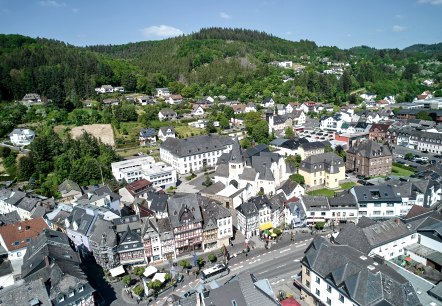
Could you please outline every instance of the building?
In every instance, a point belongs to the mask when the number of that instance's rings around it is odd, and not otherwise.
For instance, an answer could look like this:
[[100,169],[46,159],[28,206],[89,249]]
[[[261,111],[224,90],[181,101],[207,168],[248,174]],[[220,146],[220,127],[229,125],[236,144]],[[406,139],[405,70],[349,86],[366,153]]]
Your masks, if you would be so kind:
[[142,179],[135,181],[120,189],[119,193],[122,198],[122,202],[128,205],[131,205],[138,198],[142,198],[147,199],[148,193],[153,190],[152,189],[152,183],[149,181],[145,179]]
[[193,105],[191,113],[192,116],[203,116],[205,113],[204,108],[200,105],[197,104]]
[[301,227],[307,225],[307,217],[301,202],[299,198],[294,197],[287,200],[284,210],[284,221],[285,225],[289,228],[294,228]]
[[93,225],[91,231],[92,233],[89,239],[92,252],[95,259],[96,263],[106,270],[109,270],[118,266],[120,262],[119,257],[117,250],[117,236],[114,229],[114,224],[112,221],[103,219],[102,217],[99,217]]
[[43,218],[36,218],[2,226],[0,228],[0,243],[3,248],[7,252],[9,260],[15,260],[20,259],[26,254],[28,245],[32,239],[38,235],[43,231],[48,228],[46,223]]
[[114,88],[110,85],[102,85],[101,87],[95,88],[95,92],[102,94],[106,93],[110,93],[114,92]]
[[170,95],[166,100],[167,103],[172,105],[181,104],[179,103],[183,102],[183,97],[180,95]]
[[203,220],[203,249],[205,250],[213,248],[221,248],[222,246],[226,246],[230,244],[230,240],[233,236],[233,224],[231,212],[219,202],[205,197],[199,197],[200,204]]
[[392,168],[392,154],[389,147],[372,140],[365,140],[352,147],[347,151],[345,167],[347,171],[352,171],[358,175],[369,177],[372,176],[381,176],[390,175]]
[[46,284],[48,292],[52,305],[80,305],[91,306],[95,305],[94,290],[87,280],[87,278],[80,267],[81,263],[80,256],[71,248],[68,237],[65,234],[47,229],[33,239],[29,245],[28,250],[23,260],[22,271],[21,277],[27,282],[31,282],[39,279]]
[[102,186],[98,185],[83,187],[83,195],[75,199],[72,203],[78,205],[82,205],[100,207],[104,208],[111,209],[118,212],[121,210],[121,196],[111,191],[107,185]]
[[10,140],[13,145],[19,147],[26,146],[31,144],[35,137],[35,132],[29,129],[14,129],[9,135]]
[[117,252],[120,260],[120,264],[125,265],[145,264],[144,250],[144,247],[141,235],[141,227],[140,218],[135,215],[120,218],[113,221],[116,226],[116,232],[118,241]]
[[143,146],[151,144],[156,143],[156,132],[154,128],[144,128],[140,130],[139,135],[139,140],[140,146]]
[[159,140],[164,141],[168,138],[176,138],[176,136],[175,129],[171,126],[167,126],[169,127],[160,127],[157,135]]
[[[277,306],[281,305],[276,298],[272,288],[268,280],[264,279],[259,280],[252,274],[243,272],[234,276],[221,286],[219,286],[206,290],[201,293],[202,306],[208,306],[212,305],[223,306],[233,305],[234,306],[246,305],[261,306]],[[187,305],[198,305],[194,303]]]
[[357,223],[358,219],[358,204],[356,199],[352,193],[349,190],[337,193],[336,193],[334,197],[328,199],[331,215],[331,221],[334,226],[340,223],[345,223],[350,222]]
[[388,142],[389,138],[387,133],[391,125],[391,123],[387,124],[388,123],[376,123],[371,126],[371,127],[369,131],[369,139],[375,141],[379,143],[384,143]]
[[81,196],[82,195],[82,191],[80,186],[76,183],[71,180],[67,179],[66,179],[62,182],[63,183],[59,185],[58,190],[60,193],[62,198],[62,202],[69,202]]
[[166,121],[173,120],[177,118],[177,113],[171,109],[167,108],[166,109],[162,109],[158,114],[158,117],[160,121]]
[[308,305],[333,305],[337,304],[348,305],[379,305],[412,306],[422,305],[411,283],[397,272],[385,264],[382,259],[368,257],[363,253],[347,245],[333,245],[323,238],[316,237],[308,247],[301,262],[301,271],[302,275],[301,294]]
[[401,196],[394,192],[392,186],[380,185],[378,186],[356,186],[351,189],[351,193],[356,197],[359,208],[359,217],[365,216],[369,218],[380,219],[387,219],[402,216],[407,214],[410,208],[406,205],[403,204]]
[[344,122],[341,117],[341,114],[338,113],[332,116],[326,116],[320,119],[320,126],[321,130],[329,130],[339,132],[341,131],[341,127]]
[[5,214],[16,210],[22,220],[29,219],[37,217],[43,217],[46,211],[43,205],[46,198],[45,197],[37,196],[18,190],[12,189],[0,189],[0,213]]
[[160,156],[161,160],[169,164],[181,174],[192,173],[190,172],[202,170],[207,167],[214,167],[217,163],[218,159],[222,154],[231,151],[233,140],[229,137],[210,134],[182,139],[168,138],[160,145]]
[[300,144],[298,148],[298,153],[301,157],[302,161],[303,160],[309,157],[309,156],[321,154],[325,152],[325,145],[321,142],[317,141],[319,142],[315,142],[301,143]]
[[4,305],[28,305],[49,306],[53,305],[50,300],[47,291],[46,286],[41,279],[29,282],[23,282],[0,290],[0,299]]
[[168,200],[168,208],[171,227],[175,238],[175,244],[176,254],[179,255],[196,251],[202,249],[203,237],[203,220],[199,205],[198,204],[198,195],[194,194],[187,194],[185,195],[176,195]]
[[418,242],[418,236],[416,231],[398,219],[394,220],[388,220],[380,222],[375,222],[363,216],[358,224],[349,224],[341,230],[335,240],[336,243],[343,245],[348,245],[362,252],[366,255],[372,257],[375,255],[382,257],[387,260],[397,257],[401,255],[405,255],[404,248]]
[[157,88],[155,89],[156,91],[156,96],[159,97],[166,98],[170,96],[171,94],[169,89],[167,88]]
[[305,181],[305,185],[309,187],[319,186],[323,185],[328,188],[338,188],[340,181],[345,179],[345,166],[343,161],[341,157],[337,156],[335,153],[329,152],[310,156],[303,160],[298,170],[298,173],[303,176]]
[[35,93],[27,93],[22,99],[20,102],[22,104],[28,107],[34,105],[39,105],[43,103],[41,98],[40,95],[39,95]]
[[125,181],[131,183],[138,180],[145,179],[152,183],[153,187],[159,187],[166,188],[176,185],[177,179],[176,170],[162,162],[155,162],[154,158],[150,156],[140,157],[117,162],[111,163],[112,173],[115,179],[120,182]]

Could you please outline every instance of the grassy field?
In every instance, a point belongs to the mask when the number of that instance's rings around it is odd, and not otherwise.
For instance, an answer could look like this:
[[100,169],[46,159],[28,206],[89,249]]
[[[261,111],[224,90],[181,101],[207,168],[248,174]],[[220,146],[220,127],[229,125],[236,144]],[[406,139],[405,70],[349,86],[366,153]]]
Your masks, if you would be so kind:
[[345,190],[351,189],[353,187],[357,185],[355,182],[346,182],[340,185],[340,189]]
[[307,192],[308,195],[315,196],[323,196],[330,197],[328,198],[334,197],[335,193],[336,192],[330,189],[324,188],[322,189],[315,190],[313,191]]
[[[117,149],[117,154],[121,156],[121,157],[138,156],[138,153],[144,153],[149,156],[153,156],[157,161],[157,156],[159,161],[159,150],[157,146],[155,147],[147,146],[149,147],[140,147],[124,149]],[[151,154],[151,150],[153,151]]]
[[70,132],[70,131],[74,125],[58,125],[53,128],[55,133],[57,133],[61,139],[67,138],[66,137]]
[[195,128],[190,126],[176,126],[175,129],[177,136],[178,137],[186,138],[188,137],[194,136],[205,134],[206,134],[206,130],[204,129]]
[[392,175],[407,177],[411,176],[415,172],[407,170],[393,165],[392,168]]

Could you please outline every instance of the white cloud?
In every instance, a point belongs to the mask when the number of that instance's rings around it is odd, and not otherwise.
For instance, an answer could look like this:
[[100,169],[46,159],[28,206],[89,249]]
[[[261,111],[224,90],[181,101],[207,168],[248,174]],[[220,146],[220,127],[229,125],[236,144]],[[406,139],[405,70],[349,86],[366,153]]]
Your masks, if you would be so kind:
[[141,29],[141,32],[143,36],[148,37],[169,37],[178,36],[184,34],[180,29],[170,26],[164,25],[160,25],[158,26],[152,26],[145,28]]
[[406,30],[406,27],[398,25],[394,25],[392,29],[393,32],[402,32]]
[[51,7],[62,7],[66,6],[66,3],[62,2],[60,2],[53,0],[43,0],[45,1],[41,1],[37,2],[42,6]]
[[224,12],[220,12],[219,15],[221,18],[226,19],[231,19],[232,17],[232,16]]
[[425,4],[438,5],[442,5],[442,0],[418,0],[418,3]]

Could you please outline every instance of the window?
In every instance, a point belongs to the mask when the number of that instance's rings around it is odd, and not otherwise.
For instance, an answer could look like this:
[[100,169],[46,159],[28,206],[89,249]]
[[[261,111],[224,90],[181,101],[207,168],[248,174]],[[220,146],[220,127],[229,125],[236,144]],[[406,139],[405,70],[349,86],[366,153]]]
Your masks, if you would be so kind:
[[331,305],[331,301],[330,298],[327,297],[327,301],[326,301],[328,305]]
[[69,292],[68,297],[73,297],[74,295],[74,291],[70,291],[72,292]]
[[341,294],[339,294],[339,301],[343,303],[344,303],[344,296]]
[[310,288],[310,283],[307,279],[305,283],[305,284],[307,288]]
[[319,276],[316,276],[316,283],[319,284],[320,284],[320,280]]
[[308,269],[306,269],[306,272],[305,272],[308,277],[310,274],[310,270]]
[[328,283],[327,285],[327,290],[330,294],[331,292],[331,287]]
[[63,302],[64,300],[64,296],[59,296],[58,301],[59,302]]
[[318,297],[320,296],[320,292],[319,289],[315,289],[317,290],[315,292]]

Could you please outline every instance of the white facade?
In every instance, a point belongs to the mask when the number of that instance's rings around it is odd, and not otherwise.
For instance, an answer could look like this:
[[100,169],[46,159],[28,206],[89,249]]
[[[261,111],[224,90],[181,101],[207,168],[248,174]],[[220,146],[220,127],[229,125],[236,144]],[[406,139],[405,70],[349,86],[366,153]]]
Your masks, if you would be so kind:
[[29,129],[14,129],[12,133],[9,134],[10,139],[11,143],[15,146],[23,146],[30,145],[34,139],[35,137],[35,132]]
[[378,255],[382,257],[387,260],[397,257],[400,255],[404,255],[404,247],[411,245],[418,242],[418,233],[414,233],[407,236],[385,244],[379,247],[374,248],[370,251],[369,256]]
[[205,113],[204,109],[200,106],[198,106],[193,110],[192,110],[191,114],[194,116],[203,116]]
[[156,96],[161,97],[162,97],[166,98],[170,96],[171,94],[168,88],[156,88]]
[[320,121],[320,128],[323,130],[330,130],[340,132],[342,123],[343,123],[343,120],[336,120],[335,118],[331,117],[327,117]]
[[217,222],[218,228],[218,232],[217,247],[219,248],[223,246],[223,245],[227,246],[229,244],[229,240],[233,235],[233,225],[232,216],[228,216],[228,217],[218,219]]
[[151,182],[154,187],[165,186],[164,188],[176,185],[177,179],[176,170],[162,162],[155,162],[154,157],[149,156],[112,163],[111,165],[112,169],[112,173],[116,180],[121,181],[125,180],[128,183],[141,179],[145,179]]
[[200,170],[204,168],[204,163],[209,167],[215,167],[218,159],[223,153],[228,153],[232,149],[232,145],[227,145],[222,148],[217,148],[205,153],[194,154],[187,156],[179,156],[169,151],[162,147],[160,147],[160,156],[161,160],[171,165],[175,169],[177,170],[179,174],[184,174]]
[[427,236],[422,234],[418,234],[418,243],[424,246],[440,252],[442,249],[442,242],[440,242]]

